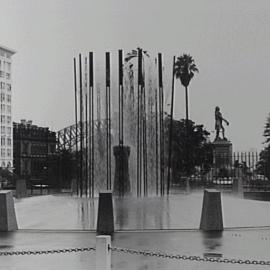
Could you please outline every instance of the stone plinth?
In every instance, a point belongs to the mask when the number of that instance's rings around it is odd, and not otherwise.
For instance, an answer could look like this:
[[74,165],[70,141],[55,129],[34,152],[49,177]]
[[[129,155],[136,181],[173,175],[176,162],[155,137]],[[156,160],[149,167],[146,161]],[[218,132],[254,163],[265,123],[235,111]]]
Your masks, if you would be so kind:
[[214,189],[205,189],[204,192],[202,211],[201,216],[200,229],[206,231],[222,231],[223,229],[222,204],[221,206],[221,192]]
[[128,146],[123,146],[119,145],[121,146],[115,146],[113,147],[113,151],[115,158],[115,173],[113,190],[113,194],[117,196],[122,196],[129,195],[131,190],[130,184],[129,173],[129,163],[130,147]]
[[0,231],[6,232],[9,231],[13,231],[18,229],[16,217],[15,213],[14,202],[12,194],[12,191],[0,191]]
[[114,216],[113,211],[112,192],[110,191],[103,191],[99,193],[98,215],[97,224],[97,234],[110,235],[114,232]]
[[213,149],[213,162],[215,167],[218,168],[222,168],[231,167],[232,165],[232,144],[231,142],[227,140],[219,139],[220,140],[216,140],[212,143]]
[[16,182],[16,198],[24,198],[28,196],[27,192],[27,188],[26,181],[25,179],[18,179]]

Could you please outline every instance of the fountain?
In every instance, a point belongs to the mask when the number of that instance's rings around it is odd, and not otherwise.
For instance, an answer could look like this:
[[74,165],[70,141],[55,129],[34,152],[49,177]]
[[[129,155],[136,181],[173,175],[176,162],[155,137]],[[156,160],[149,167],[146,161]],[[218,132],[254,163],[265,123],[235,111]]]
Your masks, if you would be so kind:
[[[139,48],[123,56],[123,50],[118,51],[118,79],[116,79],[115,69],[111,68],[111,53],[105,52],[105,72],[100,72],[100,65],[94,65],[94,55],[92,51],[84,60],[80,54],[78,62],[74,57],[75,104],[76,118],[76,124],[79,128],[80,139],[76,144],[77,161],[79,165],[77,186],[79,196],[95,197],[101,189],[113,190],[114,196],[139,196],[164,195],[167,186],[165,179],[165,162],[166,152],[164,134],[164,100],[162,55],[158,54],[157,60],[152,61],[148,53]],[[115,158],[115,164],[113,160],[113,154]]]

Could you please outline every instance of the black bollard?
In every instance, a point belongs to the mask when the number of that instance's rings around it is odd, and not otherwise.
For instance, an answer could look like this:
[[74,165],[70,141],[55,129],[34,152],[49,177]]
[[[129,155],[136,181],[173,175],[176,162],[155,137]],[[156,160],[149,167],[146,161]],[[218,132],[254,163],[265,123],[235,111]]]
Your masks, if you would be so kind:
[[112,192],[110,191],[103,191],[99,193],[98,215],[97,224],[97,234],[100,235],[100,234],[105,235],[112,235],[114,232],[114,218],[113,211]]
[[206,231],[223,231],[223,224],[222,212],[221,197],[221,192],[214,189],[205,189],[204,191],[203,204],[201,216],[200,229]]

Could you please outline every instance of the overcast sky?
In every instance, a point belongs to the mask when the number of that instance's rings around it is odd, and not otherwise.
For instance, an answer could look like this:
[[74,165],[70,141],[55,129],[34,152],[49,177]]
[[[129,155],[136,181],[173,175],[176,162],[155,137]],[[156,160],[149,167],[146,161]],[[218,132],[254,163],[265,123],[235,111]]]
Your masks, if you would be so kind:
[[[92,50],[102,55],[107,49],[116,54],[118,49],[122,48],[127,51],[140,46],[146,49],[154,56],[159,50],[167,58],[187,52],[193,56],[200,71],[192,81],[190,87],[190,116],[195,122],[204,124],[209,131],[214,130],[214,107],[219,105],[224,116],[231,122],[227,130],[227,136],[232,142],[235,150],[262,149],[263,130],[266,119],[270,111],[269,75],[270,59],[270,0],[228,0],[224,1],[208,0],[185,1],[177,0],[46,0],[0,0],[0,44],[13,48],[18,52],[13,58],[13,113],[15,122],[23,118],[34,120],[35,124],[52,127],[55,131],[74,123],[72,60],[80,52],[85,53]],[[176,82],[176,103],[175,114],[177,118],[185,118],[184,98],[184,89]],[[164,67],[171,70],[171,66]]]

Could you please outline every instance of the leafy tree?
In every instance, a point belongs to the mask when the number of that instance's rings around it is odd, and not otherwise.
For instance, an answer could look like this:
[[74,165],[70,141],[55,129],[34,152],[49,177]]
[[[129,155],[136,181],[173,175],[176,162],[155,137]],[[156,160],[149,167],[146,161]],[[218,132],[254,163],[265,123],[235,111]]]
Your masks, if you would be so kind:
[[175,63],[174,68],[174,72],[177,79],[180,79],[181,83],[185,88],[186,111],[186,120],[187,122],[189,118],[188,107],[188,87],[191,80],[194,76],[195,72],[199,73],[199,71],[191,55],[187,54],[183,54],[182,56],[178,57]]
[[[172,167],[173,179],[179,179],[180,176],[194,174],[196,166],[200,166],[205,174],[210,170],[212,162],[212,147],[210,143],[208,143],[208,137],[210,134],[204,127],[203,125],[198,125],[193,122],[194,121],[182,119],[180,120],[173,120],[172,141]],[[169,124],[170,118],[166,117],[165,121],[165,125],[168,126]],[[186,132],[187,128],[189,136],[186,136]],[[185,124],[188,123],[188,126]],[[165,130],[168,132],[168,129]],[[188,151],[188,154],[185,152]]]
[[265,137],[265,141],[264,144],[266,145],[264,149],[260,152],[260,157],[259,161],[257,165],[257,172],[260,174],[265,175],[270,181],[270,113],[265,124],[264,132],[263,136]]

